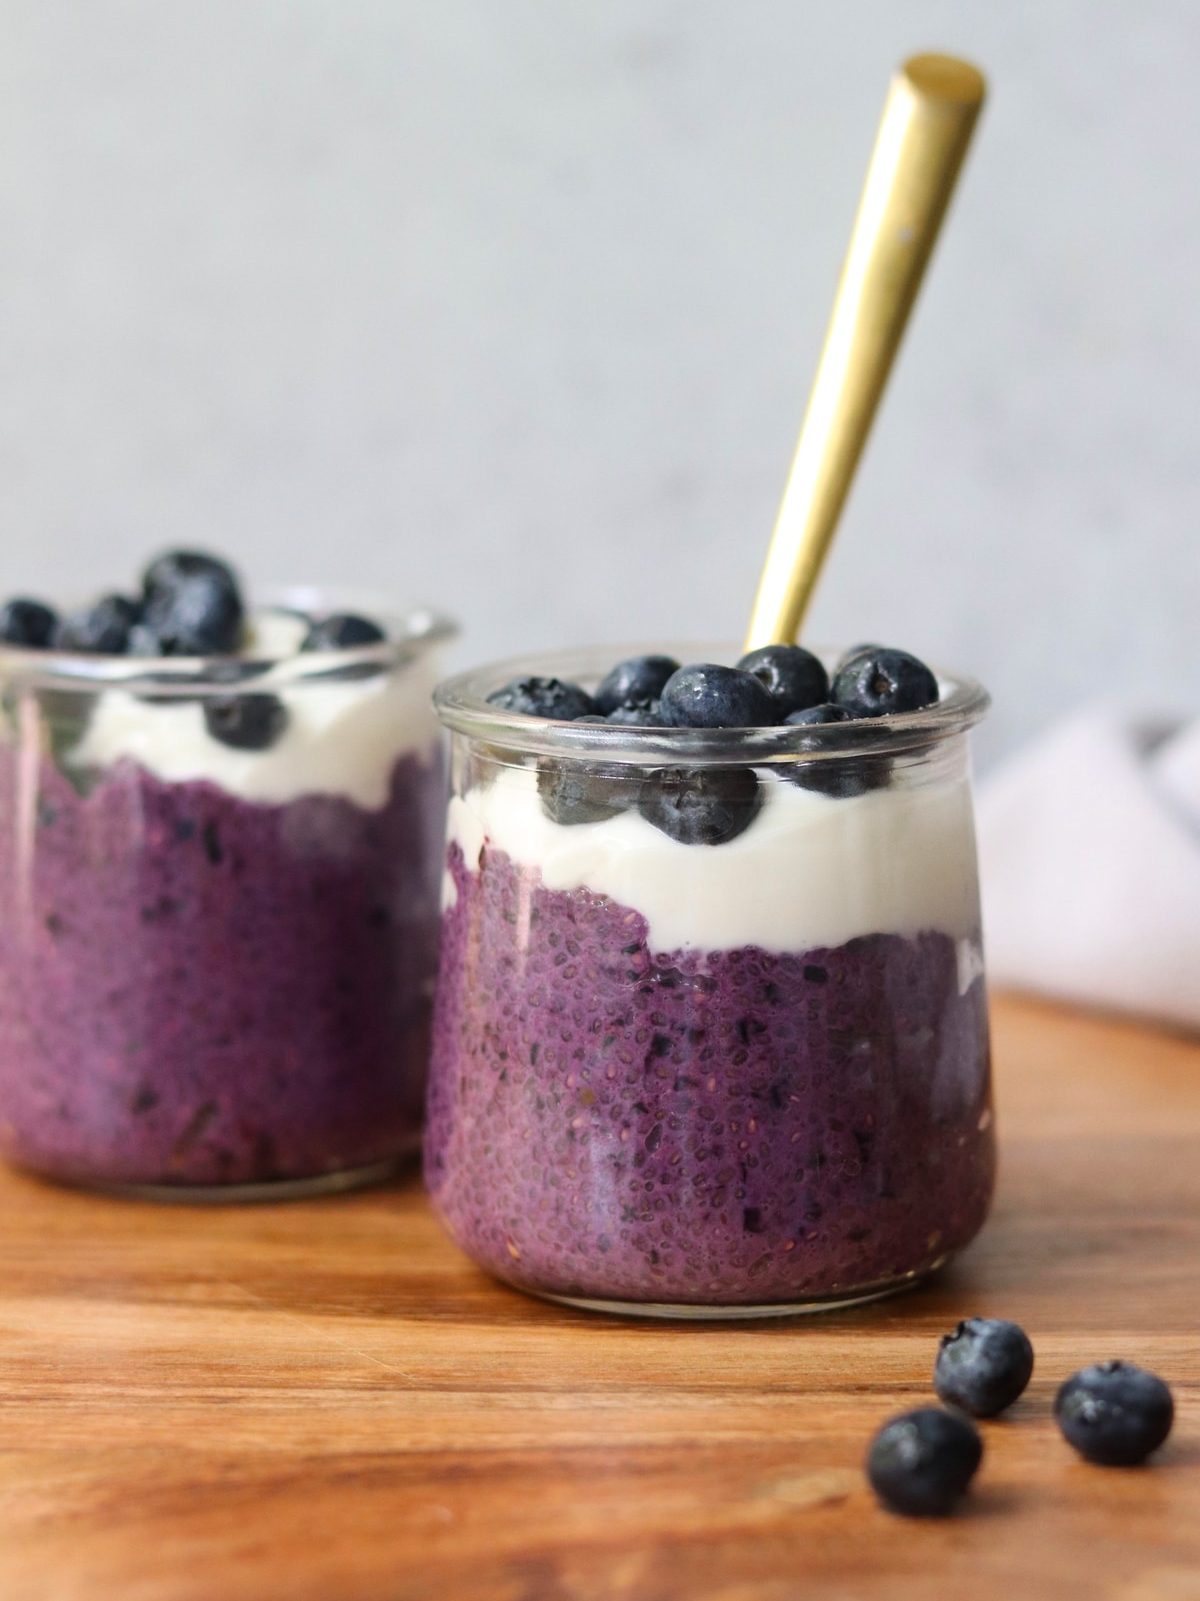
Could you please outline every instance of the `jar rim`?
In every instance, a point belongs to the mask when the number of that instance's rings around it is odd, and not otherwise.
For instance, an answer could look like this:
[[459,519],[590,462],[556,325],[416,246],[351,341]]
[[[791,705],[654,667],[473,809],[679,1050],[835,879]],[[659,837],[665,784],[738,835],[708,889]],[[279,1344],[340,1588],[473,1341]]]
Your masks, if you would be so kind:
[[[563,721],[508,711],[488,703],[487,696],[511,680],[523,676],[561,677],[590,689],[616,661],[639,654],[666,653],[683,662],[735,662],[742,653],[739,646],[688,643],[577,648],[505,658],[450,677],[436,686],[433,703],[444,726],[475,740],[512,752],[593,759],[640,765],[661,765],[664,761],[699,766],[738,763],[758,765],[870,754],[899,754],[924,750],[954,735],[965,734],[983,718],[991,702],[988,692],[972,677],[931,667],[939,681],[940,701],[921,710],[829,725],[776,725],[746,729],[656,728]],[[829,668],[844,652],[810,646]]]
[[18,647],[0,642],[0,681],[18,681],[32,688],[99,692],[110,688],[136,693],[149,690],[155,699],[269,690],[300,682],[345,677],[348,669],[401,667],[458,635],[458,625],[449,616],[426,607],[379,611],[362,592],[299,585],[268,590],[254,611],[291,609],[319,614],[343,610],[366,610],[388,635],[376,643],[331,650],[286,653],[258,651],[245,655],[146,657]]

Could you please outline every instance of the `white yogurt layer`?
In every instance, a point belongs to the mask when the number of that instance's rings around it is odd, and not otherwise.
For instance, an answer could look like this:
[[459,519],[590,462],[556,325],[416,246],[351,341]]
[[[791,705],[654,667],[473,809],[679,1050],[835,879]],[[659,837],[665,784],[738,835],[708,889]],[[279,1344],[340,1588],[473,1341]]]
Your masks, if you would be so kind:
[[598,822],[568,826],[555,823],[541,810],[534,769],[505,770],[487,787],[476,787],[450,801],[449,838],[460,846],[469,869],[477,870],[484,844],[537,871],[550,891],[591,890],[639,912],[648,923],[650,947],[657,950],[732,949],[750,945],[773,951],[804,951],[875,933],[944,932],[961,943],[960,978],[973,979],[979,912],[973,817],[968,778],[964,776],[886,787],[851,799],[834,799],[768,776],[763,779],[764,802],[752,825],[735,839],[719,846],[686,845],[670,839],[632,810]]
[[342,796],[365,809],[378,809],[388,801],[391,770],[399,756],[410,753],[432,760],[440,737],[431,705],[434,666],[423,653],[399,670],[360,679],[323,682],[308,680],[277,692],[288,711],[287,725],[278,740],[265,750],[239,750],[215,740],[207,730],[199,701],[147,702],[124,690],[108,689],[98,697],[83,738],[66,757],[71,766],[105,768],[127,758],[165,782],[207,781],[240,798],[254,802],[280,804],[313,793]]
[[310,619],[301,613],[279,608],[264,608],[249,619],[246,631],[246,640],[241,654],[250,658],[282,658],[298,653],[311,626]]

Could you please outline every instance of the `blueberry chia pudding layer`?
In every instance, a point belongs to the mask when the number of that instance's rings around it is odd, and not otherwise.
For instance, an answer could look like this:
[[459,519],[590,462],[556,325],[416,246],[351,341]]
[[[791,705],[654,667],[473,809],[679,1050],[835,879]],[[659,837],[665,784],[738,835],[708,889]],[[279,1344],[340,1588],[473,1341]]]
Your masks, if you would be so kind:
[[313,605],[245,610],[227,566],[193,553],[174,553],[175,566],[119,608],[110,597],[30,638],[28,600],[0,609],[0,1151],[19,1164],[66,1181],[222,1193],[378,1172],[415,1148],[420,1132],[436,945],[444,780],[438,732],[428,704],[433,674],[425,631]]
[[[898,710],[860,739],[846,736],[875,714],[819,715],[781,741],[751,690],[726,679],[724,722],[688,726],[747,731],[735,745],[679,743],[646,718],[645,693],[632,724],[613,719],[581,671],[585,709],[553,690],[553,710],[506,707],[490,727],[470,688],[439,692],[442,716],[456,732],[425,1147],[426,1180],[438,1212],[465,1252],[496,1275],[533,1292],[617,1307],[784,1309],[859,1297],[910,1282],[970,1243],[988,1213],[995,1161],[972,813],[960,694],[950,685],[943,730],[908,733]],[[804,692],[824,705],[830,681],[815,673]],[[531,720],[525,749],[516,713]]]
[[[471,872],[455,845],[450,864],[457,895],[445,919],[426,1150],[427,1181],[443,1218],[468,1255],[501,1276],[530,1289],[574,1298],[711,1304],[832,1298],[925,1271],[971,1240],[986,1215],[993,1173],[986,1020],[980,982],[960,993],[957,943],[944,933],[863,935],[836,947],[777,954],[752,945],[716,952],[650,950],[643,916],[586,890],[550,892],[500,852]],[[519,949],[509,933],[519,920],[528,930]]]

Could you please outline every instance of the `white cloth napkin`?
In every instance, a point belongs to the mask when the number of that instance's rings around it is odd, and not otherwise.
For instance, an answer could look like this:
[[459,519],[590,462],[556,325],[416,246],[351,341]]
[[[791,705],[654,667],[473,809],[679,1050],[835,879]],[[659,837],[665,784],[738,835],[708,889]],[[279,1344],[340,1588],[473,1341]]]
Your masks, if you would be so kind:
[[978,812],[986,957],[990,980],[1091,1005],[1120,1009],[1200,1031],[1200,722],[1165,726],[1099,707],[1056,727],[1020,752],[980,786]]

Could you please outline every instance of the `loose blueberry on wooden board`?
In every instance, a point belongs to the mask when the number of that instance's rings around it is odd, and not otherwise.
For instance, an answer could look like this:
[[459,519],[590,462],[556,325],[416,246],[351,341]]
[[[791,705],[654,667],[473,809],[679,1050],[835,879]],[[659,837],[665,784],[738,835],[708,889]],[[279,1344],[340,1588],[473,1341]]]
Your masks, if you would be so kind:
[[1034,1351],[1026,1333],[1016,1324],[1008,1320],[971,1318],[960,1322],[954,1330],[941,1339],[934,1369],[934,1388],[940,1399],[980,1418],[993,1417],[1012,1404],[1025,1391],[1034,1368]]
[[966,1417],[939,1408],[926,1407],[903,1414],[884,1425],[872,1440],[867,1459],[867,1476],[878,1497],[889,1509],[908,1516],[944,1516],[950,1513],[964,1494],[981,1462],[984,1447],[978,1432]]
[[1115,1360],[1095,1364],[1078,1371],[1064,1382],[1056,1395],[1054,1413],[1064,1437],[1085,1459],[1102,1465],[1129,1466],[1140,1464],[1167,1439],[1174,1419],[1174,1401],[1169,1387],[1157,1376],[1131,1363]]

